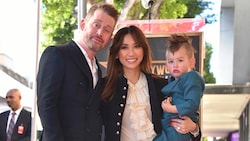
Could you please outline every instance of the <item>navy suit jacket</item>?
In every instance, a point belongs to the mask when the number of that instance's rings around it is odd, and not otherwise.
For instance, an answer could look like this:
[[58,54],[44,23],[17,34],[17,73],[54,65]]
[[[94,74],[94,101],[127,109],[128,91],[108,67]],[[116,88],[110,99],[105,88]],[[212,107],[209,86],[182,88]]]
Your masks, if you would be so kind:
[[[12,141],[30,141],[31,133],[31,112],[28,111],[24,109],[22,109],[14,127],[14,129],[12,135]],[[6,111],[0,114],[0,141],[6,141],[6,130],[8,122],[8,118],[10,111]],[[22,126],[24,127],[23,131],[18,133],[18,129],[21,125]]]
[[[75,42],[71,40],[67,43],[63,45],[53,46],[46,48],[41,57],[39,65],[39,69],[37,77],[37,97],[38,111],[43,128],[43,140],[50,141],[100,141],[102,132],[102,122],[99,109],[100,99],[99,81],[94,89],[93,87],[93,80],[91,71],[85,57]],[[101,78],[101,69],[98,69],[98,77]]]

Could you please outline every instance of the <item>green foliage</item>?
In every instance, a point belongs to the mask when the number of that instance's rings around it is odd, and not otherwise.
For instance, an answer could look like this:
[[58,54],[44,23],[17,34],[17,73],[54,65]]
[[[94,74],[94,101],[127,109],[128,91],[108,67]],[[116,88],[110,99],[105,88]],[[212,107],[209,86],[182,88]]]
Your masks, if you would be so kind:
[[210,72],[210,64],[211,56],[213,52],[212,49],[212,45],[209,43],[204,44],[206,45],[206,54],[205,54],[206,56],[204,60],[203,67],[203,76],[205,80],[206,83],[215,83],[216,81],[216,80],[212,72]]
[[147,10],[143,8],[140,1],[136,1],[132,8],[130,10],[128,14],[126,19],[128,20],[141,19],[143,18],[146,13],[147,15]]
[[103,2],[103,0],[88,0],[91,4],[98,3],[99,2]]
[[179,2],[176,0],[165,0],[167,1],[163,1],[161,8],[160,6],[159,19],[172,19],[183,18],[184,16],[187,12],[188,8],[184,3],[180,2]]
[[73,38],[73,31],[76,27],[77,23],[77,20],[74,14],[74,9],[76,5],[76,1],[74,0],[43,0],[42,17],[42,29],[44,37],[44,41],[42,43],[42,47],[44,48],[50,45],[61,44],[62,44]]
[[119,14],[122,10],[124,4],[124,0],[114,0],[114,7],[118,10]]
[[[153,13],[157,15],[152,19],[167,19],[188,18],[193,18],[198,15],[202,18],[205,18],[207,23],[211,23],[217,20],[215,18],[215,14],[204,14],[203,11],[209,9],[211,9],[212,2],[208,2],[200,0],[163,0],[161,1],[154,1],[153,7],[155,5],[160,5],[159,7],[150,12],[155,12]],[[142,7],[141,2],[140,0],[135,0],[135,4],[133,6],[130,10],[129,14],[128,14],[126,19],[130,20],[134,20],[147,19],[148,15],[148,10]],[[124,0],[114,0],[114,4],[120,13],[121,12],[124,5]],[[160,4],[155,4],[158,3]],[[158,9],[160,10],[155,10]]]
[[207,137],[203,137],[202,140],[203,141],[208,141]]
[[187,12],[184,16],[186,18],[192,18],[196,15],[198,15],[204,10],[208,7],[208,2],[206,2],[199,0],[187,0],[189,1],[185,0],[182,0],[183,3],[188,7],[188,11]]
[[184,16],[184,18],[193,18],[195,16],[203,18],[205,18],[205,20],[206,24],[210,24],[217,21],[217,19],[215,18],[217,18],[216,14],[212,13],[208,10],[212,10],[213,9],[212,7],[214,3],[209,1],[199,0],[183,0],[184,4],[188,7],[188,11]]
[[206,19],[206,23],[211,23],[215,21],[215,14],[200,14],[202,13],[206,10],[211,9],[209,10],[213,9],[210,7],[214,4],[211,2],[209,2],[201,0],[165,0],[161,5],[159,15],[159,19],[168,19],[187,18],[193,18],[198,15],[201,17]]

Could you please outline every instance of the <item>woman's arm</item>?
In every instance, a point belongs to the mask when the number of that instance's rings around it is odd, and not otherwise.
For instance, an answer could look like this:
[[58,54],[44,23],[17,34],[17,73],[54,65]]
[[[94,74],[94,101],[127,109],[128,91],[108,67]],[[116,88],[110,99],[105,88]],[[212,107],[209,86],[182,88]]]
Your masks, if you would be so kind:
[[200,141],[201,137],[201,133],[199,125],[194,122],[187,116],[182,116],[184,117],[180,117],[183,119],[171,119],[171,121],[170,125],[175,128],[176,131],[182,134],[185,134],[190,132],[192,136],[191,137],[192,141]]

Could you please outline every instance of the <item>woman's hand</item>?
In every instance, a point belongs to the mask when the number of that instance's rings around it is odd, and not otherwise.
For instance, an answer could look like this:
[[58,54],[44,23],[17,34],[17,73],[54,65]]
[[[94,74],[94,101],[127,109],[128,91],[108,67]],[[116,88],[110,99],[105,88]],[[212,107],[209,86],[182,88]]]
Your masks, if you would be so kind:
[[186,134],[190,132],[192,132],[196,129],[197,125],[197,124],[192,121],[188,116],[187,116],[180,117],[183,119],[171,119],[170,125],[175,128],[176,131],[182,134]]

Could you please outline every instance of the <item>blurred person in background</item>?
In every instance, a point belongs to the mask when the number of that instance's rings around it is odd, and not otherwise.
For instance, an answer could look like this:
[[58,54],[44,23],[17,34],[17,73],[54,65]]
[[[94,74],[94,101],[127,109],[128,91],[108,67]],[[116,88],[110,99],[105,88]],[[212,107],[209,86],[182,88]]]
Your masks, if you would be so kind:
[[9,90],[6,95],[6,102],[7,104],[10,108],[11,109],[0,114],[0,141],[30,141],[31,135],[31,112],[28,111],[23,108],[21,104],[21,92],[17,89],[14,88]]

